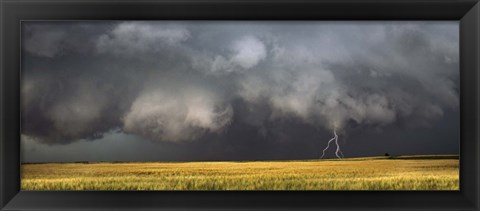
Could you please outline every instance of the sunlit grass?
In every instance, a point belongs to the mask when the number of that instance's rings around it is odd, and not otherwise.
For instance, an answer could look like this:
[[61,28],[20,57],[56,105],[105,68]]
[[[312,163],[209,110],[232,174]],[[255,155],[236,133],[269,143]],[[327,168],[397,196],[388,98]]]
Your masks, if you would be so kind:
[[92,163],[88,164],[76,163],[61,164],[57,163],[45,164],[22,164],[22,179],[21,184],[23,190],[459,190],[459,160],[441,158],[435,159],[428,158],[410,159],[388,159],[382,158],[330,160],[250,162],[200,162],[166,163],[159,162],[143,163]]

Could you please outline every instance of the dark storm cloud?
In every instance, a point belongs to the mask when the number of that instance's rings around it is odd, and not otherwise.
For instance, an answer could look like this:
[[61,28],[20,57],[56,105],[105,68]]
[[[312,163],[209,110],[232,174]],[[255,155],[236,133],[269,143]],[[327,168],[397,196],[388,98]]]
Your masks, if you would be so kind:
[[[113,131],[134,135],[159,143],[182,143],[183,147],[217,146],[231,152],[243,149],[256,150],[293,142],[311,147],[311,140],[335,128],[345,135],[359,128],[368,132],[391,128],[430,128],[450,113],[458,113],[459,96],[458,35],[458,24],[453,22],[230,22],[33,22],[25,23],[23,29],[22,134],[38,142],[52,144],[65,144],[84,139],[93,140]],[[452,126],[452,133],[457,133],[456,128]]]
[[[98,57],[95,53],[96,38],[109,28],[107,24],[53,23],[30,23],[23,27],[25,32],[23,48],[24,52],[22,75],[22,133],[40,142],[52,144],[67,143],[81,139],[87,139],[91,140],[101,138],[103,133],[120,128],[122,123],[118,115],[129,108],[131,99],[138,91],[138,80],[143,80],[142,75],[138,75],[135,80],[131,78],[135,75],[121,68],[128,62],[120,61],[113,63],[107,58]],[[53,46],[56,50],[47,50],[52,46],[46,45],[39,45],[34,48],[29,48],[29,42],[42,42],[34,39],[36,34],[47,34],[51,32],[56,32],[66,35],[60,40],[55,40],[58,45]],[[50,43],[48,35],[44,42]],[[38,52],[48,52],[52,52],[47,55]],[[128,86],[124,85],[128,81]]]

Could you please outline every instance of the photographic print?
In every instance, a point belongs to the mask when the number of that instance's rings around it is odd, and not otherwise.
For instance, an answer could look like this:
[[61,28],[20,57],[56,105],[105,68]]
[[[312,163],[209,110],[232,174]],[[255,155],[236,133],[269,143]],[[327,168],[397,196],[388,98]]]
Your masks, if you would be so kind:
[[320,190],[459,190],[460,119],[459,21],[22,21],[21,94],[21,190]]

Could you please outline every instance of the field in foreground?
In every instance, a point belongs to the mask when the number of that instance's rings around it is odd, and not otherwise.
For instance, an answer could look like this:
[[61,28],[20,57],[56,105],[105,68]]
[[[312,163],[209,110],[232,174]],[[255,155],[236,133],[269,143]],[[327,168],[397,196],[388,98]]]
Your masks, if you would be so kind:
[[164,162],[136,163],[73,163],[23,164],[21,168],[21,184],[22,190],[459,190],[459,163],[458,156],[409,156],[392,159],[380,157],[332,160],[282,161],[232,162]]

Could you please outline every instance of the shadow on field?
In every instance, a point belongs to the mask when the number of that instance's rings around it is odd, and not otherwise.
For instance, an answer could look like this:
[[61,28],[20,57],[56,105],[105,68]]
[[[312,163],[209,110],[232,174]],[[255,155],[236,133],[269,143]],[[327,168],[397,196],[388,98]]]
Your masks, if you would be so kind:
[[[459,155],[400,155],[398,156],[383,156],[367,157],[353,158],[333,159],[323,159],[321,160],[332,161],[356,161],[375,160],[383,160],[387,159],[400,160],[427,160],[448,159],[453,159],[457,160],[459,159]],[[313,160],[310,161],[320,161],[317,159]]]

